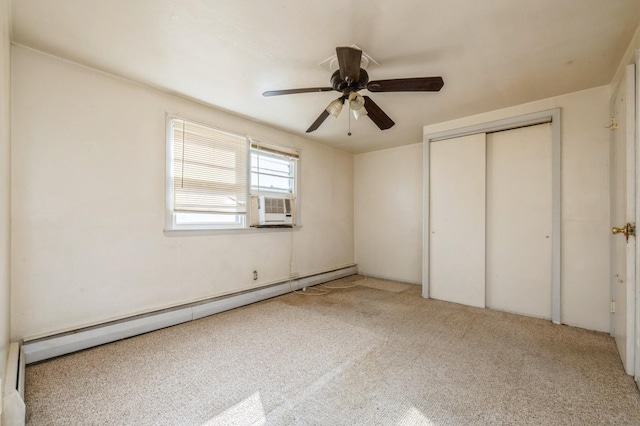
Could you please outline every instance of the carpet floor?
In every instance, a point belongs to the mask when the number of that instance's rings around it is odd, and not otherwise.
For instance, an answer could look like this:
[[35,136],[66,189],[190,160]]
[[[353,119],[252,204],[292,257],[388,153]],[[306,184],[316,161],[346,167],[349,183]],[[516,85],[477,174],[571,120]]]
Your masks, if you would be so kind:
[[[419,286],[369,278],[365,286],[333,290],[327,295],[312,297],[293,293],[213,316],[28,366],[25,390],[28,425],[468,425],[640,425],[640,395],[632,378],[624,374],[614,341],[608,334],[552,324],[548,321],[421,298]],[[339,287],[357,280],[354,276],[329,283]]]

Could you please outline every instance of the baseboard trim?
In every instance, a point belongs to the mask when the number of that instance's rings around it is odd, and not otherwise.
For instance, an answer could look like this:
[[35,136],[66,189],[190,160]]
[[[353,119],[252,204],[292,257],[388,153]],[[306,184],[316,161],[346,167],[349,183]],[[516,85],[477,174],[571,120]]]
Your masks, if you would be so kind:
[[201,318],[285,294],[295,290],[316,285],[359,273],[356,265],[346,267],[313,275],[280,282],[268,286],[188,304],[106,323],[24,342],[22,346],[24,363],[28,364],[48,359],[145,333]]

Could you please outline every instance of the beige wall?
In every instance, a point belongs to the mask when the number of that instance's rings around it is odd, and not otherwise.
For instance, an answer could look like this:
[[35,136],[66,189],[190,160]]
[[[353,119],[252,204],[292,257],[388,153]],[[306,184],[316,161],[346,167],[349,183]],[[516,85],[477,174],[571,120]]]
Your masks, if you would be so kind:
[[[457,120],[425,127],[426,134],[525,114],[558,107],[562,108],[562,321],[567,324],[602,331],[609,331],[609,134],[606,128],[608,117],[608,87],[605,86]],[[416,145],[355,156],[355,224],[356,258],[362,270],[412,282],[421,281],[421,272],[416,258],[422,259],[422,185],[421,148]],[[393,197],[396,192],[402,195],[402,203],[380,202],[372,209],[368,203],[380,190],[382,184],[382,194]],[[411,206],[395,217],[398,204]],[[407,189],[413,191],[412,195],[403,193]]]
[[422,181],[423,149],[421,143],[406,146],[356,155],[354,162],[355,197],[354,201],[355,223],[355,257],[360,271],[373,276],[394,279],[417,284],[421,283],[422,255]]
[[[10,68],[10,0],[0,0],[0,379],[3,379],[10,334],[10,199]],[[0,396],[3,389],[0,385]]]
[[[13,338],[30,338],[256,287],[288,278],[291,251],[293,255],[292,272],[305,275],[353,264],[353,155],[195,103],[16,45],[13,49],[13,185],[12,208],[14,227],[12,248],[13,288]],[[190,236],[168,236],[163,233],[165,189],[165,116],[167,112],[267,141],[301,148],[302,229],[293,231]],[[253,282],[252,271],[258,270],[259,280]]]

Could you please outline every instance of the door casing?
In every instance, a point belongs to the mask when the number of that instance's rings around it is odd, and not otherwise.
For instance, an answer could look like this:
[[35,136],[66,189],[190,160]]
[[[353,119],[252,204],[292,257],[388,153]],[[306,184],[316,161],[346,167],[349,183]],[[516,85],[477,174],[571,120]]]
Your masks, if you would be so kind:
[[[640,388],[640,284],[638,280],[640,279],[640,249],[636,246],[636,272],[635,295],[635,380]],[[640,164],[640,138],[640,50],[636,50],[635,55],[635,117],[634,116],[635,126],[636,166],[636,177],[640,176],[638,172],[638,168]],[[640,223],[640,196],[640,191],[636,191],[636,224]]]

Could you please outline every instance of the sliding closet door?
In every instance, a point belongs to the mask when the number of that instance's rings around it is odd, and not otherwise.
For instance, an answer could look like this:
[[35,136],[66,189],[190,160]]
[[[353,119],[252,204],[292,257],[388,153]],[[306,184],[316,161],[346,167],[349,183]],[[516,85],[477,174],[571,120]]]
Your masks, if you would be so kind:
[[485,134],[477,134],[438,142],[430,142],[429,169],[430,188],[429,193],[429,279],[430,297],[441,300],[479,307],[485,307]]
[[551,123],[487,134],[487,204],[486,227],[486,306],[489,308],[543,318],[551,318],[551,269],[552,255],[551,251],[552,213],[552,177]]

